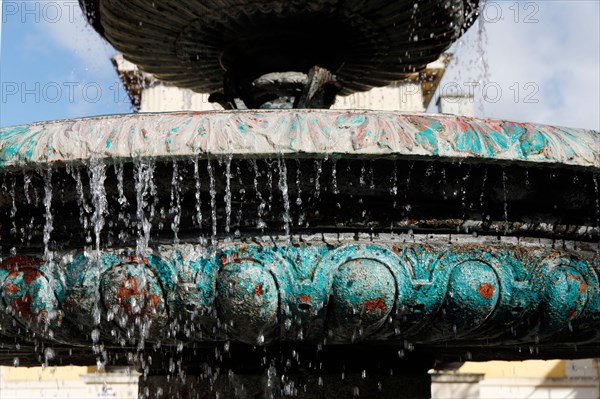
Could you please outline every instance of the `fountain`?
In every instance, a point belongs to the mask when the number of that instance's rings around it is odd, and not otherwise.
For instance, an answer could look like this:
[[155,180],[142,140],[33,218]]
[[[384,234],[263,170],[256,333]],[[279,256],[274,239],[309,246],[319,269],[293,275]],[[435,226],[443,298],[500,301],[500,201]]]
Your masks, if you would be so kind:
[[0,228],[2,262],[0,266],[0,364],[70,364],[106,366],[135,365],[141,371],[139,397],[252,397],[388,397],[429,398],[431,368],[437,364],[467,360],[589,357],[599,354],[600,308],[599,271],[600,209],[598,132],[517,122],[451,116],[326,110],[335,97],[400,80],[438,57],[476,18],[477,2],[459,0],[440,2],[296,0],[291,2],[82,0],[82,6],[96,30],[140,67],[166,81],[206,93],[228,110],[222,112],[139,114],[40,123],[0,129]]

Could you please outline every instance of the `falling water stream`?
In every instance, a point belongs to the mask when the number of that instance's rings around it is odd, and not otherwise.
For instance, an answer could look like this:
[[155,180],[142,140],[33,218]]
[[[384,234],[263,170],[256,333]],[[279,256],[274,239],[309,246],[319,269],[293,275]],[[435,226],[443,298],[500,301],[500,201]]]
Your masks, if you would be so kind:
[[[75,206],[76,219],[69,240],[93,246],[96,255],[109,246],[107,240],[116,245],[128,245],[129,237],[134,238],[136,255],[142,259],[156,242],[201,242],[208,238],[214,247],[223,239],[231,241],[232,237],[257,232],[286,236],[308,233],[312,227],[353,228],[371,226],[383,233],[388,227],[418,230],[418,216],[426,197],[439,202],[439,216],[464,220],[480,217],[484,224],[502,225],[501,234],[515,234],[511,229],[512,222],[524,223],[520,209],[526,205],[522,194],[515,195],[515,187],[543,184],[532,179],[537,176],[551,182],[556,173],[525,169],[490,168],[482,165],[383,161],[345,160],[337,158],[308,161],[279,158],[265,161],[224,159],[161,162],[140,159],[131,165],[94,161],[87,165],[69,166],[65,175],[56,168],[24,173],[3,182],[8,198],[8,217],[13,225],[24,217],[17,204],[21,203],[36,208],[37,180],[42,179],[42,240],[44,259],[52,263],[54,250],[62,250],[53,235],[64,236],[64,230],[57,231],[56,212],[66,200],[54,193],[72,183]],[[593,191],[594,204],[593,225],[599,225],[598,183],[595,177],[585,181],[585,174],[574,174],[573,188],[580,184],[584,189]],[[34,233],[36,220],[24,225],[18,233],[20,241]],[[384,203],[391,213],[384,213],[379,209]],[[554,204],[547,212],[552,212],[564,204]],[[431,184],[427,193],[418,191]],[[392,203],[401,205],[397,210]]]

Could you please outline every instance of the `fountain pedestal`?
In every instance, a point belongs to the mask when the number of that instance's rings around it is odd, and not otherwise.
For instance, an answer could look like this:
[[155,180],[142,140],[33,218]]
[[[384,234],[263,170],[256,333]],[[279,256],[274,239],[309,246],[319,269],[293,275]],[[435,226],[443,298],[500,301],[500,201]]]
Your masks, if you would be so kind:
[[357,372],[319,375],[312,372],[298,372],[289,374],[284,377],[280,376],[271,368],[260,374],[255,373],[245,374],[229,374],[210,377],[187,376],[184,382],[171,376],[159,375],[150,375],[146,377],[140,377],[139,390],[139,397],[151,399],[168,398],[191,399],[227,398],[236,399],[270,399],[290,397],[305,399],[331,398],[427,399],[431,398],[431,377],[427,372],[394,374],[385,373],[379,374],[364,374]]
[[236,348],[230,353],[224,354],[217,351],[216,356],[224,358],[219,362],[212,361],[192,367],[194,358],[182,359],[184,372],[167,372],[153,369],[139,378],[139,398],[155,399],[176,397],[181,399],[214,398],[244,399],[249,398],[271,399],[291,397],[309,399],[324,398],[360,398],[429,399],[431,395],[431,376],[428,371],[433,367],[433,358],[425,353],[404,355],[405,351],[392,347],[355,345],[357,346],[325,346],[320,350],[316,347],[303,347],[296,350],[288,348],[279,350],[271,348],[257,348],[249,353],[242,348]]

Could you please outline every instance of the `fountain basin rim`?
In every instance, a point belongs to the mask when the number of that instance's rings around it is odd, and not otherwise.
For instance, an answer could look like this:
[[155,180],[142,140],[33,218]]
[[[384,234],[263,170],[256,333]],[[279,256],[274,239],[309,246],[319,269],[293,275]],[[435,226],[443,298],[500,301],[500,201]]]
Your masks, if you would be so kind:
[[[174,256],[182,250],[189,251],[206,256],[213,256],[235,247],[251,246],[264,249],[271,249],[321,245],[331,247],[352,246],[387,245],[401,247],[408,247],[421,245],[425,247],[458,247],[474,249],[491,248],[501,250],[520,248],[532,251],[543,250],[570,253],[578,257],[592,259],[600,259],[599,246],[598,242],[591,242],[575,239],[564,239],[558,240],[544,237],[475,235],[467,233],[409,233],[405,232],[376,234],[347,232],[339,233],[324,232],[318,233],[292,234],[288,236],[283,234],[260,234],[235,238],[228,240],[218,239],[216,244],[200,243],[196,240],[182,240],[178,243],[168,242],[157,242],[148,246],[149,254],[168,254],[167,257]],[[100,254],[133,254],[136,250],[135,246],[122,245],[100,248]],[[70,259],[80,251],[69,249],[55,252],[56,259]],[[39,252],[32,251],[28,253],[22,253],[28,256],[38,256]],[[95,255],[94,249],[88,256],[92,259]]]
[[0,128],[0,171],[15,168],[33,168],[49,164],[87,162],[91,160],[118,160],[228,157],[243,158],[288,157],[371,157],[397,159],[443,160],[451,162],[503,163],[554,166],[600,170],[600,133],[596,131],[510,121],[445,115],[374,111],[332,110],[249,110],[233,111],[148,113],[103,116],[57,121],[41,122],[25,125]]

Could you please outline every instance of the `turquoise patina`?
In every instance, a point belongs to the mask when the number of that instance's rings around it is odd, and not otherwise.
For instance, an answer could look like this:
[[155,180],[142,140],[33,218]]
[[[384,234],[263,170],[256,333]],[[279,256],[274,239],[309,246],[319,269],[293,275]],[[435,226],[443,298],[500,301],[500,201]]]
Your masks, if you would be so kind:
[[10,315],[17,324],[56,344],[87,345],[98,342],[135,346],[141,341],[160,342],[164,344],[236,342],[262,346],[278,342],[346,344],[360,342],[401,343],[405,341],[422,346],[459,345],[486,348],[504,348],[516,345],[561,346],[560,337],[569,335],[567,346],[577,343],[583,354],[600,329],[599,258],[592,252],[559,251],[543,245],[518,246],[477,242],[459,245],[376,243],[367,241],[350,244],[305,243],[301,245],[236,244],[215,252],[193,246],[163,248],[149,257],[139,258],[126,250],[105,253],[100,256],[68,255],[51,267],[38,259],[27,257],[9,258],[2,263],[0,279],[2,289],[4,334],[11,331]]
[[[291,111],[142,114],[43,123],[0,130],[0,185],[6,189],[0,197],[2,248],[0,319],[3,344],[0,361],[10,362],[15,353],[35,354],[40,345],[73,350],[79,363],[92,363],[98,353],[145,352],[161,347],[200,348],[209,352],[226,342],[247,347],[370,345],[409,349],[420,347],[433,357],[475,351],[482,358],[519,358],[540,356],[569,357],[594,355],[598,351],[600,324],[598,225],[600,221],[598,132],[521,123],[448,116],[377,112]],[[548,187],[560,183],[565,198]],[[534,348],[521,355],[514,347]]]
[[44,123],[0,129],[0,166],[4,168],[15,166],[21,167],[60,162],[75,162],[93,159],[118,159],[225,156],[256,158],[303,155],[365,155],[381,157],[412,157],[430,159],[526,162],[546,164],[557,164],[596,169],[600,167],[600,144],[598,132],[581,129],[575,129],[509,121],[438,115],[416,115],[386,112],[308,111],[273,111],[265,111],[147,114],[101,117]]

